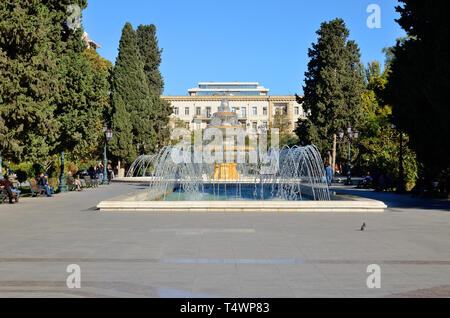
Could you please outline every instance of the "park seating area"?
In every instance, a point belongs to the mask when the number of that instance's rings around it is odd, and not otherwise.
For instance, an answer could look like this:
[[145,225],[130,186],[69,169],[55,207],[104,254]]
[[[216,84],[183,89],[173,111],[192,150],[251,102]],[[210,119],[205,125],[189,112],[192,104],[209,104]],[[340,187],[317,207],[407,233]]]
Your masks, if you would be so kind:
[[[21,183],[19,182],[14,174],[10,174],[9,177],[13,184],[13,188],[12,190],[14,202],[18,202],[20,197],[39,197],[46,196],[46,190],[39,185],[38,179],[31,179]],[[76,191],[78,188],[76,183],[76,179],[80,181],[81,186],[80,190],[88,188],[97,188],[101,184],[101,180],[96,178],[92,179],[89,175],[79,176],[79,179],[70,178],[66,179],[67,191]],[[6,189],[0,189],[0,204],[6,202],[9,198]],[[52,184],[52,193],[59,192],[59,188],[58,184]]]

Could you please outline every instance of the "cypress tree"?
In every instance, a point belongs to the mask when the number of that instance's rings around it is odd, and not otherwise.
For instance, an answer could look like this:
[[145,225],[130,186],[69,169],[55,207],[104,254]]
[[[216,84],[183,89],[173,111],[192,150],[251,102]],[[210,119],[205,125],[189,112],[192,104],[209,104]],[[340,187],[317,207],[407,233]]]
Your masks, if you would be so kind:
[[[119,126],[118,122],[123,120],[118,112],[117,108],[123,101],[126,111],[129,115],[131,124],[127,129],[126,135],[131,133],[133,137],[132,143],[133,147],[143,153],[145,148],[152,149],[156,142],[156,133],[154,127],[153,100],[150,92],[147,78],[144,72],[144,64],[141,57],[137,43],[137,36],[130,23],[126,23],[122,31],[119,47],[119,52],[113,73],[112,82],[112,93],[111,97],[113,117],[112,115],[113,126]],[[129,163],[136,158],[135,153],[121,149],[121,145],[118,141],[118,138],[113,137],[111,150],[113,154],[118,159]]]
[[53,24],[53,12],[36,0],[15,1],[11,0],[0,1],[0,146],[4,157],[15,162],[23,160],[37,161],[50,155],[54,150],[59,131],[60,124],[53,115],[56,108],[56,102],[60,89],[60,84],[57,78],[59,57],[52,40],[60,34],[60,27]]
[[112,107],[114,111],[112,115],[111,123],[111,127],[114,133],[111,141],[109,145],[109,150],[114,156],[120,160],[125,160],[125,162],[129,162],[134,159],[137,155],[136,148],[133,144],[133,136],[131,126],[131,116],[127,109],[124,101],[122,100],[121,95],[118,94],[112,99],[113,101]]
[[164,83],[162,76],[159,70],[159,65],[160,67],[162,49],[159,49],[158,42],[156,35],[156,26],[152,24],[150,25],[139,25],[136,32],[137,36],[139,49],[144,65],[144,70],[152,97],[152,112],[155,119],[154,124],[157,137],[155,146],[152,150],[164,146],[168,141],[170,137],[170,133],[168,125],[169,121],[169,117],[172,112],[172,108],[171,105],[160,97],[163,93]]
[[360,55],[358,45],[353,41],[348,39],[349,33],[342,18],[320,24],[321,28],[317,31],[318,37],[317,43],[312,43],[312,48],[307,51],[310,59],[305,77],[304,97],[297,97],[307,115],[307,120],[299,120],[296,132],[302,144],[316,144],[323,157],[332,149],[333,135],[342,130],[346,130],[347,125],[351,124],[353,128],[359,128],[363,121],[362,101],[361,96],[364,90],[363,68],[360,62]]

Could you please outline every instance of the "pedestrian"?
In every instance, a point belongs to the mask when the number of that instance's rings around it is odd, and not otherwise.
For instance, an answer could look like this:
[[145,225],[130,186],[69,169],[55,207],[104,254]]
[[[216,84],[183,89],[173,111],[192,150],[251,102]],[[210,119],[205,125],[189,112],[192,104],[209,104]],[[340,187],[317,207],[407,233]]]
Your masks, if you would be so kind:
[[326,169],[326,177],[328,186],[331,186],[333,174],[333,170],[331,166],[331,164],[330,164],[326,167],[325,171]]
[[12,191],[13,185],[9,180],[8,174],[7,176],[6,174],[2,180],[0,180],[0,188],[6,191],[9,198],[9,203],[11,204],[15,203],[13,201],[13,195]]

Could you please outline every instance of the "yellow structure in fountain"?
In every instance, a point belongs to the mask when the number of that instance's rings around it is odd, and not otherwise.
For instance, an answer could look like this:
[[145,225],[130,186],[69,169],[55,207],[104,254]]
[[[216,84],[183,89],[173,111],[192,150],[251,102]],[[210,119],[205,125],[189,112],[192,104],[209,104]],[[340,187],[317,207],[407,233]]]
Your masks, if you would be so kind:
[[[232,151],[233,153],[233,158],[235,158],[235,152],[239,149],[234,144],[234,137],[240,132],[244,132],[245,128],[239,123],[236,113],[230,110],[228,99],[223,99],[218,112],[214,113],[211,119],[211,122],[208,126],[208,128],[216,128],[221,130],[223,134],[223,144],[222,148],[225,152]],[[238,180],[240,177],[236,163],[216,163],[211,179],[216,180],[222,179],[223,180]]]
[[215,166],[214,172],[211,178],[211,179],[216,180],[237,180],[241,177],[240,176],[237,170],[237,164],[235,163],[216,163]]

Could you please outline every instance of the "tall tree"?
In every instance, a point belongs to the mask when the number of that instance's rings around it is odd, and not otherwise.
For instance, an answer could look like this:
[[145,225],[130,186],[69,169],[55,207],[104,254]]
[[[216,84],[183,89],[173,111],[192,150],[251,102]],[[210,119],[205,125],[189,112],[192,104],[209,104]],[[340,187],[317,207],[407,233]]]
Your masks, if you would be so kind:
[[[362,96],[365,115],[366,120],[362,129],[358,143],[360,157],[359,162],[360,168],[366,171],[374,172],[390,176],[392,178],[399,176],[399,170],[400,136],[396,129],[392,129],[392,107],[386,104],[383,98],[384,91],[388,81],[389,67],[390,63],[386,63],[384,71],[382,73],[379,62],[370,62],[366,70],[367,85],[365,91]],[[413,186],[417,177],[417,164],[414,153],[409,149],[409,137],[403,133],[403,166],[405,173],[405,179],[408,190]]]
[[112,102],[112,126],[119,126],[119,122],[123,120],[121,116],[122,110],[118,111],[118,107],[123,103],[125,104],[125,110],[129,115],[131,125],[123,128],[129,130],[123,133],[127,135],[131,133],[133,137],[132,141],[133,151],[127,151],[121,148],[123,146],[119,141],[119,135],[115,134],[111,142],[111,150],[113,155],[119,160],[123,160],[128,163],[135,159],[138,151],[143,153],[147,147],[152,150],[156,142],[155,119],[153,111],[153,99],[149,89],[148,81],[144,71],[144,64],[137,43],[137,36],[130,23],[126,23],[122,31],[119,47],[119,52],[113,72],[112,81],[111,104]]
[[[170,140],[170,131],[168,126],[169,122],[169,117],[172,113],[172,109],[171,105],[160,97],[163,93],[164,83],[162,76],[159,70],[159,65],[160,67],[162,49],[159,49],[155,25],[151,24],[152,25],[139,25],[136,31],[140,53],[142,57],[144,65],[144,72],[146,76],[153,102],[152,102],[155,127],[157,138],[156,143],[154,148],[158,148],[164,146]],[[147,149],[151,151],[156,149]]]
[[349,123],[355,128],[359,128],[362,123],[364,114],[362,110],[361,95],[364,89],[364,81],[358,45],[353,41],[348,39],[349,33],[342,19],[336,19],[329,22],[323,22],[317,32],[318,36],[317,43],[312,43],[312,48],[308,50],[309,61],[308,70],[305,74],[304,97],[297,97],[307,115],[307,120],[299,120],[296,132],[302,144],[315,144],[321,153],[325,157],[332,148],[333,134],[337,134],[341,130],[345,130]]
[[84,53],[86,46],[82,39],[83,29],[81,23],[81,11],[88,6],[86,0],[47,0],[42,2],[53,12],[53,23],[59,26],[60,35],[53,40],[56,49],[60,55],[58,75],[61,89],[56,104],[55,117],[60,123],[60,130],[56,145],[56,152],[67,151],[73,159],[95,160],[100,156],[97,151],[102,135],[101,127],[103,120],[104,102],[109,93],[109,86],[106,74],[96,71],[85,57]]
[[1,94],[0,111],[0,142],[7,158],[13,161],[27,160],[36,162],[45,160],[61,151],[67,151],[74,157],[88,158],[97,156],[96,148],[101,134],[101,124],[105,98],[108,94],[108,84],[105,76],[94,70],[87,59],[83,55],[85,45],[81,39],[83,28],[72,28],[67,22],[71,13],[67,11],[69,4],[78,6],[80,12],[87,4],[86,0],[25,0],[20,2],[7,0],[0,3],[1,20],[0,25],[0,90]]
[[55,101],[58,97],[60,85],[56,76],[58,72],[58,52],[55,52],[52,38],[59,36],[59,26],[52,23],[52,12],[39,1],[35,0],[16,1],[10,0],[0,1],[0,148],[7,159],[17,162],[21,160],[36,160],[48,156],[54,149],[55,142],[58,136],[59,124],[53,114],[56,108]]
[[393,57],[391,64],[392,71],[389,75],[389,79],[386,89],[386,101],[392,106],[394,123],[403,131],[409,135],[411,147],[415,150],[418,160],[422,163],[424,168],[420,173],[429,179],[447,178],[447,192],[450,187],[449,177],[450,173],[450,126],[448,122],[450,115],[450,109],[448,105],[448,93],[450,89],[450,47],[448,43],[448,35],[450,31],[450,21],[447,16],[450,9],[450,3],[446,1],[407,1],[401,0],[404,4],[395,8],[401,15],[400,19],[396,20],[407,33],[408,38],[398,42],[392,51]]

